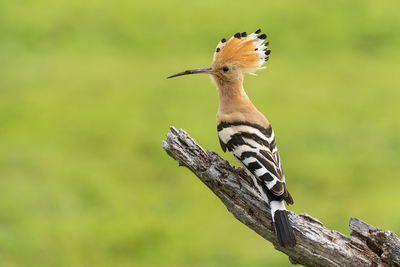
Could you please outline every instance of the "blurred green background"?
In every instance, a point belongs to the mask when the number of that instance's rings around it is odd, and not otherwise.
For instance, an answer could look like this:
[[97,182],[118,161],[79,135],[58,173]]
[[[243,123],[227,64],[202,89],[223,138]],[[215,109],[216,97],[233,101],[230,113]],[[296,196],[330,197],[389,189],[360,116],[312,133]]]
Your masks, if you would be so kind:
[[167,80],[168,75],[190,68],[209,66],[218,41],[240,31],[252,32],[260,27],[267,33],[272,52],[267,69],[245,79],[245,90],[259,109],[267,116],[274,127],[290,191],[296,202],[290,209],[297,213],[306,212],[319,219],[328,227],[349,234],[348,221],[352,215],[379,227],[400,233],[400,163],[400,89],[399,71],[400,49],[399,1],[209,1],[94,1],[40,0],[36,1],[0,1],[0,266],[290,266],[287,257],[235,219],[212,193],[191,173],[166,155],[161,146],[170,125],[185,129],[204,147],[221,153],[217,137],[215,117],[218,106],[217,91],[206,74]]

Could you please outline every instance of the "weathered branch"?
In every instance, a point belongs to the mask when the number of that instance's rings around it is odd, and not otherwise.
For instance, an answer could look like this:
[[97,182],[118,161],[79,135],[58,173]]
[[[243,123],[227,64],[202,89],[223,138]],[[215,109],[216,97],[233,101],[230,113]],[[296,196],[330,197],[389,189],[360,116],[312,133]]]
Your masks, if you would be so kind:
[[336,231],[325,228],[321,222],[305,213],[298,215],[291,212],[289,216],[293,226],[297,242],[295,248],[284,248],[279,246],[274,232],[269,207],[260,197],[259,193],[253,188],[251,180],[245,173],[233,167],[214,152],[202,149],[185,131],[171,127],[171,132],[167,134],[167,140],[163,142],[163,147],[170,156],[177,160],[180,166],[186,166],[206,185],[220,198],[227,208],[237,219],[263,237],[274,244],[275,248],[287,254],[291,262],[295,264],[302,264],[308,266],[400,266],[400,240],[394,233],[378,229],[356,218],[350,218],[351,238]]

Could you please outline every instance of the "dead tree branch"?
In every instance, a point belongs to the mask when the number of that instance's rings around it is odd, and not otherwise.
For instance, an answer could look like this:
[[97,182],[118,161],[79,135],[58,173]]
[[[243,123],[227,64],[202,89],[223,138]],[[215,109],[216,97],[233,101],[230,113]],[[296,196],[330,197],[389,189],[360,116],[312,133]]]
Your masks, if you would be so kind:
[[291,212],[290,217],[298,244],[293,248],[286,249],[279,246],[274,232],[269,207],[260,197],[258,192],[253,188],[251,180],[246,174],[233,167],[214,152],[205,150],[198,145],[196,141],[187,134],[184,130],[171,127],[171,131],[167,135],[167,139],[163,143],[163,147],[170,156],[178,161],[179,165],[187,167],[220,198],[230,212],[241,222],[272,243],[276,248],[289,256],[289,260],[294,264],[301,264],[307,266],[319,266],[323,267],[336,266],[400,266],[400,240],[394,233],[376,228],[356,218],[351,218],[349,225],[352,231],[351,238],[334,230],[326,229],[321,222],[305,213],[297,215]]

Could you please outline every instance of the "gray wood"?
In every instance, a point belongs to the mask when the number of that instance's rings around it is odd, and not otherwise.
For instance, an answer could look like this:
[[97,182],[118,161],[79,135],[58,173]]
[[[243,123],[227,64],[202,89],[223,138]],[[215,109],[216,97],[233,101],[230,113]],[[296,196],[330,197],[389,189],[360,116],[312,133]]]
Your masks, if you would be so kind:
[[207,186],[218,196],[235,218],[272,243],[276,249],[288,255],[290,262],[307,266],[319,266],[323,267],[336,266],[400,266],[400,240],[394,233],[376,228],[356,218],[351,218],[349,225],[352,231],[351,238],[334,230],[326,229],[321,222],[305,213],[298,215],[290,211],[289,218],[293,226],[297,244],[294,248],[284,248],[279,246],[275,235],[269,208],[252,184],[251,180],[242,169],[236,169],[214,152],[208,150],[206,151],[191,137],[183,130],[170,127],[171,131],[167,134],[167,138],[163,143],[163,147],[168,154],[177,161],[179,165],[187,167]]

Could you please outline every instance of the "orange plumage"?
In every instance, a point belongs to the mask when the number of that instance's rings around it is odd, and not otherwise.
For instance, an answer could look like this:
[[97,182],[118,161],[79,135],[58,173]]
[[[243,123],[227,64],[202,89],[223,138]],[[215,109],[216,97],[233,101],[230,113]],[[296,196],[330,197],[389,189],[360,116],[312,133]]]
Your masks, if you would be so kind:
[[223,66],[227,64],[234,64],[238,66],[243,73],[249,72],[251,73],[259,69],[263,69],[262,65],[267,61],[269,56],[270,50],[267,50],[268,43],[264,44],[262,43],[266,37],[265,33],[257,37],[259,31],[257,31],[249,35],[245,33],[237,33],[227,41],[223,38],[218,45],[213,58],[213,69],[217,69],[219,66]]

